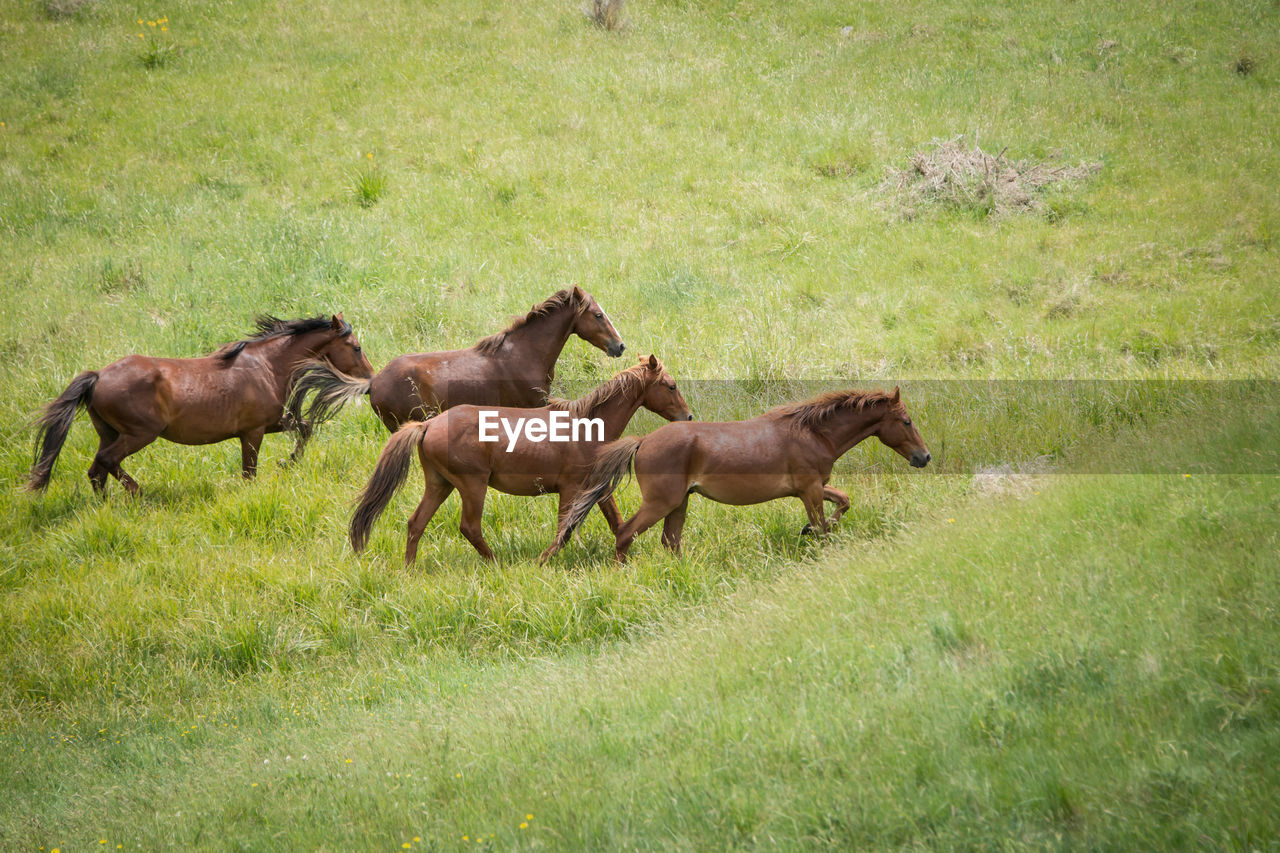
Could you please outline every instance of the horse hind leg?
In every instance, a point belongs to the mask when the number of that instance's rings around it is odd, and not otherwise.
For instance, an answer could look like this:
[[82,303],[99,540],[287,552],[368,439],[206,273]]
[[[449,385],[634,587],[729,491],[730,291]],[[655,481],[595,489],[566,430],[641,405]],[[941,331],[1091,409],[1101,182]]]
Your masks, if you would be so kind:
[[465,538],[470,542],[484,560],[492,561],[496,559],[494,554],[487,544],[483,536],[481,523],[484,503],[487,491],[487,480],[471,480],[460,485],[459,491],[462,502],[462,515],[460,523],[460,530]]
[[[90,471],[90,480],[94,481],[93,472],[95,468],[110,474],[115,477],[130,494],[135,495],[139,492],[139,484],[119,465],[124,459],[140,450],[155,440],[156,435],[120,434],[120,435],[106,447],[100,448],[94,459],[94,464]],[[100,479],[105,488],[105,475]]]
[[[618,563],[625,563],[629,549],[636,536],[643,532],[681,505],[679,501],[673,503],[656,501],[646,498],[637,512],[619,528],[616,538],[615,558]],[[687,502],[687,494],[682,500]]]
[[446,480],[433,473],[428,473],[423,497],[418,506],[408,521],[405,560],[405,566],[412,566],[415,561],[419,541],[427,525],[440,506],[454,490],[454,486]]
[[99,446],[88,470],[88,477],[95,493],[100,495],[105,494],[106,484],[110,471],[101,463],[100,458],[105,450],[118,439],[119,433],[94,411],[91,407],[88,413],[91,421],[99,437]]
[[689,499],[687,494],[684,501],[667,515],[664,521],[662,544],[672,552],[678,554],[680,550],[682,532],[686,517]]

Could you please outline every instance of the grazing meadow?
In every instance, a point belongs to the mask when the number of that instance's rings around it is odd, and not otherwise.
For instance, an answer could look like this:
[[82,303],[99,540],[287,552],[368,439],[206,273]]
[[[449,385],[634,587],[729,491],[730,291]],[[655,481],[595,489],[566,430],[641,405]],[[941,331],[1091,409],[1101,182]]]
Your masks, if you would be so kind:
[[[1280,5],[1273,3],[752,2],[317,3],[0,0],[0,583],[0,849],[217,849],[1270,848],[1280,847],[1280,535],[1280,118]],[[489,494],[483,525],[498,562],[483,563],[459,533],[456,495],[431,520],[413,567],[403,566],[404,524],[421,494],[415,472],[356,557],[345,539],[352,506],[388,435],[367,405],[350,406],[317,431],[300,462],[287,467],[291,436],[267,436],[255,481],[241,479],[238,442],[186,448],[160,440],[123,462],[142,493],[95,496],[85,475],[98,443],[86,416],[78,417],[45,493],[26,492],[36,413],[78,374],[132,353],[191,358],[248,335],[259,314],[289,318],[344,312],[376,370],[401,353],[464,348],[573,285],[593,293],[628,345],[620,360],[571,338],[550,392],[575,397],[651,352],[664,361],[699,420],[742,418],[825,389],[898,387],[934,458],[918,471],[871,439],[843,457],[831,478],[853,505],[825,542],[804,536],[798,500],[732,508],[693,498],[680,556],[663,551],[658,529],[640,536],[622,568],[598,515],[548,564],[536,559],[554,535],[555,501]],[[640,503],[633,481],[617,493],[624,516]],[[662,422],[642,411],[628,430],[641,435]]]

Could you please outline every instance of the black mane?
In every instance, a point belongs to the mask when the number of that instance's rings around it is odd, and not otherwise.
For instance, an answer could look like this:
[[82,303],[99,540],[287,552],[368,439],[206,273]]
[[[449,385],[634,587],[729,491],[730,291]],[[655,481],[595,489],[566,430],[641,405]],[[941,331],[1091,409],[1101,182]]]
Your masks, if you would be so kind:
[[[213,354],[223,361],[232,361],[249,344],[279,337],[288,336],[292,337],[331,327],[332,319],[323,315],[318,315],[314,317],[285,320],[269,315],[262,315],[255,320],[256,332],[246,338],[223,346]],[[339,334],[349,334],[353,329],[347,321],[342,321],[342,327]]]

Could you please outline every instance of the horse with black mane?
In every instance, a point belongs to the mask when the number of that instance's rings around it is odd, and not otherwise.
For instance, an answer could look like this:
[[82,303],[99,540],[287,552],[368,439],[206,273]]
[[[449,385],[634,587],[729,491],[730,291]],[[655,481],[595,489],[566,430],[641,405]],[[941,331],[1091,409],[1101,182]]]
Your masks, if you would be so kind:
[[[616,561],[624,562],[634,537],[664,519],[662,543],[670,550],[678,552],[690,494],[699,494],[721,503],[741,506],[786,497],[799,497],[810,520],[805,529],[825,534],[850,506],[848,495],[828,485],[834,462],[855,445],[873,435],[916,467],[925,467],[932,458],[895,388],[892,394],[854,390],[828,392],[801,403],[781,406],[748,421],[671,423],[643,437],[625,437],[603,448],[577,499],[563,517],[554,547],[562,547],[595,504],[615,491],[624,475],[633,468],[643,498],[639,510],[616,531]],[[824,500],[836,505],[831,519],[824,517]]]
[[576,335],[615,358],[626,348],[606,314],[592,296],[577,286],[555,293],[500,332],[483,339],[467,349],[397,356],[372,378],[347,377],[336,366],[317,363],[303,372],[289,403],[290,411],[300,418],[306,396],[314,393],[305,418],[316,426],[331,417],[346,403],[368,394],[372,408],[392,433],[408,421],[423,420],[460,403],[528,408],[545,405],[553,377],[555,363],[571,335]]
[[239,437],[241,444],[243,476],[255,476],[260,444],[265,434],[291,430],[298,434],[291,461],[299,457],[310,434],[310,425],[286,414],[285,403],[300,364],[320,358],[347,375],[370,376],[374,372],[349,324],[339,314],[286,321],[270,316],[258,318],[254,335],[224,346],[209,356],[194,358],[163,358],[129,355],[97,371],[85,371],[76,376],[60,396],[46,406],[38,420],[35,464],[28,481],[28,489],[45,489],[78,409],[85,408],[99,437],[99,447],[87,475],[97,493],[104,493],[109,473],[132,494],[140,487],[121,467],[121,462],[159,437],[181,444],[202,445]]

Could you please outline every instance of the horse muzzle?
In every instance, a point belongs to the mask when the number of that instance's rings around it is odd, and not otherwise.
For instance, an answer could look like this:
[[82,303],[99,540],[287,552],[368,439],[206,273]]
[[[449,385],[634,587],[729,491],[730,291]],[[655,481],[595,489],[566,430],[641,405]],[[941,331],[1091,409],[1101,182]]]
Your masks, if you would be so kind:
[[917,450],[912,453],[909,461],[912,467],[923,468],[931,461],[931,454],[926,450]]
[[615,340],[614,342],[610,343],[606,350],[607,354],[611,357],[617,357],[621,356],[625,349],[625,344],[620,340]]

